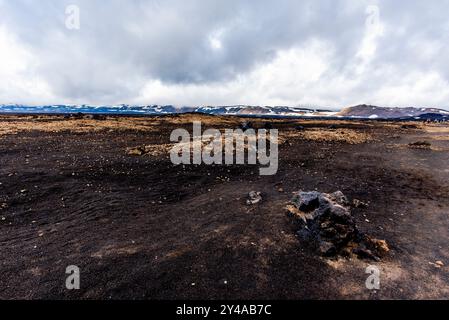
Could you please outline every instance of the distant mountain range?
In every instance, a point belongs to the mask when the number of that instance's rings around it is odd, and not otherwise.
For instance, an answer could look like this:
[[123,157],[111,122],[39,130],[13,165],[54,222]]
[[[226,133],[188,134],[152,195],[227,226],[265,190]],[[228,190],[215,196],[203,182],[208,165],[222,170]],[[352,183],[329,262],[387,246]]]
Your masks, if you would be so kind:
[[403,108],[389,108],[367,105],[360,105],[346,108],[336,114],[337,116],[344,117],[357,118],[380,119],[402,119],[413,118],[417,119],[436,118],[440,117],[444,118],[449,117],[449,111],[441,109],[433,108],[417,108],[413,107]]
[[262,117],[326,117],[349,118],[372,119],[449,119],[449,111],[435,108],[389,108],[367,105],[361,105],[345,108],[340,111],[333,111],[321,108],[278,106],[248,106],[244,105],[230,106],[218,106],[178,107],[171,105],[164,106],[156,105],[141,106],[135,105],[109,105],[105,106],[87,105],[52,105],[34,106],[12,104],[8,105],[0,105],[0,113],[21,113],[30,114],[39,113],[62,114],[84,113],[91,114],[113,114],[136,115],[156,115],[188,113],[199,113],[215,115],[261,116]]
[[246,106],[242,105],[234,106],[219,106],[177,107],[170,105],[165,106],[155,105],[142,106],[132,105],[116,105],[106,106],[84,105],[54,105],[36,106],[16,105],[0,105],[0,113],[55,113],[59,114],[80,113],[115,114],[130,114],[155,115],[188,113],[190,112],[217,115],[232,115],[265,116],[331,116],[337,113],[333,111],[300,107],[276,106],[273,107],[269,106]]

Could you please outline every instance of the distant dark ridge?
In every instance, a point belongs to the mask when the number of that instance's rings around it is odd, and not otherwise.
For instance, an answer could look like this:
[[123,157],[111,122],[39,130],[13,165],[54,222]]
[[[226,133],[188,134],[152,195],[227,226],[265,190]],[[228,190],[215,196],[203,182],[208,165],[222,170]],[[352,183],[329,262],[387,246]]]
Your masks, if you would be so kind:
[[346,117],[369,118],[379,118],[384,119],[401,118],[420,117],[425,114],[430,114],[449,115],[449,111],[441,109],[433,108],[419,108],[413,107],[399,108],[381,107],[369,105],[360,105],[356,106],[350,107],[344,109],[336,115]]

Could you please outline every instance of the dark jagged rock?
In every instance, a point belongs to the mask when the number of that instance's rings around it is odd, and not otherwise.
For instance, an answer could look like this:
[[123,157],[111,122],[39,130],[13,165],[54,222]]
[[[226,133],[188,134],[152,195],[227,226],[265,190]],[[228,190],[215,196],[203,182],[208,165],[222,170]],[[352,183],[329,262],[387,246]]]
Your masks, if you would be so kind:
[[360,232],[357,228],[355,221],[350,212],[348,200],[343,193],[339,191],[329,194],[314,191],[310,192],[298,192],[293,198],[291,204],[287,208],[290,213],[298,223],[300,228],[297,233],[300,238],[313,244],[320,253],[325,256],[333,256],[340,255],[345,256],[354,254],[361,258],[366,258],[378,260],[389,251],[387,243],[384,241],[374,239]]
[[252,191],[248,194],[247,205],[254,205],[260,203],[262,201],[262,197],[260,192]]

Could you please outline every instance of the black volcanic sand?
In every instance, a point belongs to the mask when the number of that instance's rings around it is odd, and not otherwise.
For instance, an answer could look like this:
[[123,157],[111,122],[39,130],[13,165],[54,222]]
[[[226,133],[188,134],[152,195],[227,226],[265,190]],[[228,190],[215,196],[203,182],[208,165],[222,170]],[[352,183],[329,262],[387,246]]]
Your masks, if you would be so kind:
[[[147,129],[74,130],[57,130],[46,132],[32,126],[27,130],[0,136],[0,299],[316,299],[449,298],[448,268],[449,264],[449,152],[448,128],[435,126],[404,129],[399,123],[277,120],[272,126],[289,133],[299,124],[308,129],[333,125],[371,134],[378,140],[359,144],[331,141],[320,142],[293,137],[280,147],[280,168],[276,176],[260,177],[256,166],[173,166],[167,155],[133,157],[125,153],[126,148],[142,145],[168,143],[171,130],[180,126],[191,128],[192,116],[147,118]],[[369,207],[351,210],[361,230],[379,239],[385,239],[391,247],[390,255],[381,262],[322,258],[295,236],[294,225],[284,209],[296,190],[329,192],[342,191],[349,198],[369,202]],[[365,289],[365,268],[376,264],[381,270],[381,289],[375,292]],[[66,268],[71,264],[81,268],[81,291],[65,290]],[[217,128],[235,127],[241,120],[235,118],[195,117],[207,119]],[[264,202],[251,207],[245,204],[247,193],[254,190],[262,192]],[[430,138],[435,149],[414,149],[407,147],[409,143]],[[0,123],[21,123],[24,117],[0,117]],[[62,117],[34,118],[33,122],[52,121],[63,124]],[[254,122],[260,126],[264,120]]]

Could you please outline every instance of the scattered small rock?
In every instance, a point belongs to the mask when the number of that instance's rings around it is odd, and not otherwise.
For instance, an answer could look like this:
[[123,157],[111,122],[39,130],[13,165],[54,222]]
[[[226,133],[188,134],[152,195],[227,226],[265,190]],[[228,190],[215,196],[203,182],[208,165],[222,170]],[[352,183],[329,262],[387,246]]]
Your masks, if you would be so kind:
[[248,194],[247,205],[254,205],[260,203],[262,201],[262,197],[260,192],[252,191]]
[[445,264],[441,261],[438,261],[434,262],[429,262],[429,265],[433,265],[432,266],[439,269],[443,267],[444,265]]
[[410,143],[409,146],[410,148],[419,149],[430,149],[431,147],[431,143],[426,141],[416,141],[418,142]]
[[358,208],[368,208],[368,204],[357,199],[353,199],[353,207]]
[[127,148],[126,150],[126,154],[132,156],[141,156],[147,153],[147,147],[145,146],[140,146],[132,148]]

